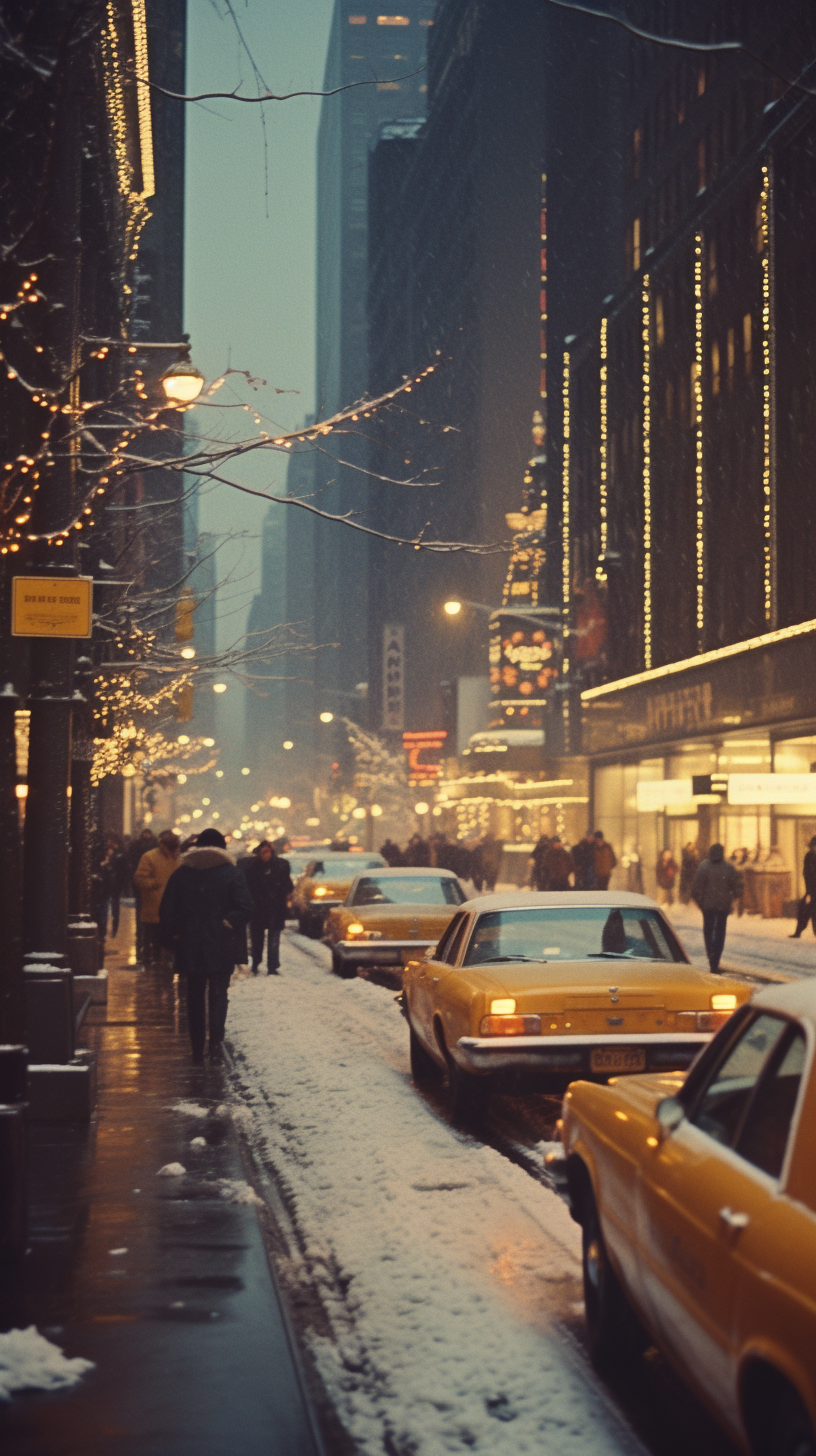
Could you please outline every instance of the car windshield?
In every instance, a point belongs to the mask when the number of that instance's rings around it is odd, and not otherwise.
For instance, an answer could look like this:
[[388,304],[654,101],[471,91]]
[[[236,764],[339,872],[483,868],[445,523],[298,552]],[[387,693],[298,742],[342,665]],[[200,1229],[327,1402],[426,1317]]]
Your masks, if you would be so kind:
[[317,880],[324,879],[351,879],[360,873],[361,869],[372,868],[380,868],[382,862],[380,857],[368,857],[346,854],[341,856],[312,862],[307,871],[310,877]]
[[367,877],[360,879],[355,889],[351,903],[357,906],[387,904],[456,905],[463,903],[465,897],[457,879],[429,874],[425,876],[385,877]]
[[684,956],[671,930],[656,911],[641,907],[560,906],[529,909],[510,909],[486,913],[479,917],[468,946],[464,964],[472,965],[504,960],[559,961],[598,959],[641,959],[681,962]]

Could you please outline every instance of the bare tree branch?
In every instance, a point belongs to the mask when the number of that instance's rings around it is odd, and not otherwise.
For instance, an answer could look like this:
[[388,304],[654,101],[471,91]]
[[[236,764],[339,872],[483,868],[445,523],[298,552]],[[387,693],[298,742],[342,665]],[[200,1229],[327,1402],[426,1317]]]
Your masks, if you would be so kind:
[[[171,91],[147,79],[128,72],[132,79],[169,98],[191,103],[214,99],[233,100],[248,104],[256,104],[275,101],[281,102],[302,97],[327,98],[348,90],[363,86],[374,86],[379,84],[376,79],[347,83],[327,91],[301,90],[290,93],[278,94],[267,91],[252,97],[239,94],[240,84],[232,91],[201,93],[189,95]],[[419,75],[426,69],[424,65],[412,72],[392,79],[398,83]]]

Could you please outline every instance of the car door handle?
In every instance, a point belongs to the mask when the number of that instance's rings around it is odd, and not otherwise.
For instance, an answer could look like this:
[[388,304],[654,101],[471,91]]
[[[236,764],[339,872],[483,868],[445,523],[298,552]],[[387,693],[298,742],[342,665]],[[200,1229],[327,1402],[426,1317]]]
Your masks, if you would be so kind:
[[745,1229],[750,1224],[750,1219],[747,1213],[733,1210],[726,1206],[719,1210],[719,1217],[722,1223],[731,1230],[738,1231]]

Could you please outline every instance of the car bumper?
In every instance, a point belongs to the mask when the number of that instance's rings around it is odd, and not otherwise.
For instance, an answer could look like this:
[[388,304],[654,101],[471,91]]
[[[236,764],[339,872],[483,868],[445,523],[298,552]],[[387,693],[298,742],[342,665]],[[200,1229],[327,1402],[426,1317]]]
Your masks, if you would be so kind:
[[403,966],[408,960],[420,958],[428,948],[436,945],[437,940],[429,941],[407,940],[403,941],[389,940],[371,941],[340,941],[332,948],[338,959],[360,966]]
[[[645,1057],[644,1071],[682,1070],[689,1066],[701,1049],[710,1042],[714,1033],[640,1033],[582,1035],[554,1035],[483,1038],[461,1037],[453,1049],[454,1060],[465,1070],[479,1074],[522,1069],[544,1073],[569,1072],[573,1078],[583,1073],[598,1075],[591,1067],[592,1050],[603,1048],[614,1050],[629,1047],[643,1050]],[[611,1068],[602,1075],[615,1075],[615,1070]]]

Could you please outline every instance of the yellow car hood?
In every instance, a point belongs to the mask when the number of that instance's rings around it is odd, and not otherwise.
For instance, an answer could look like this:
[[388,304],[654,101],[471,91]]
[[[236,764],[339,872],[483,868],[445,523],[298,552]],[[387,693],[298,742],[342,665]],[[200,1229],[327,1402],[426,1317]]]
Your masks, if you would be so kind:
[[438,941],[459,907],[453,905],[431,905],[413,904],[409,905],[390,904],[369,906],[344,907],[342,914],[343,927],[356,921],[367,929],[380,932],[384,940],[409,940]]
[[[351,876],[343,879],[325,879],[305,881],[302,888],[308,899],[317,899],[318,903],[322,899],[345,900],[355,877]],[[326,892],[325,894],[315,895],[318,888]]]

